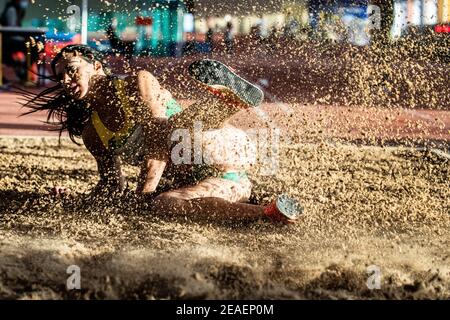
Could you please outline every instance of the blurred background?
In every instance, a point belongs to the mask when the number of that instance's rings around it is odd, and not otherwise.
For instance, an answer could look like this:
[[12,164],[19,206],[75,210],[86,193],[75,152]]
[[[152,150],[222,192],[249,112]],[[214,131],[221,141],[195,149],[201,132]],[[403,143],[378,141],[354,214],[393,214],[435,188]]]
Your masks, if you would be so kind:
[[[384,19],[390,24],[389,31],[393,39],[407,35],[410,28],[415,27],[422,29],[433,28],[436,33],[449,32],[450,8],[450,0],[381,0],[376,1],[360,0],[245,0],[231,0],[218,2],[213,0],[130,0],[126,1],[86,0],[55,1],[50,0],[30,0],[21,24],[23,27],[48,29],[45,35],[48,41],[57,41],[61,46],[65,42],[85,42],[104,51],[116,50],[139,55],[174,56],[196,52],[209,53],[216,46],[225,46],[231,52],[234,44],[251,35],[263,41],[269,41],[276,36],[296,38],[318,37],[335,41],[347,41],[357,45],[369,45],[371,37],[370,30],[380,25],[378,19]],[[0,11],[8,3],[17,1],[1,0]]]
[[28,86],[50,84],[48,80],[40,78],[36,74],[51,76],[49,62],[62,46],[75,43],[89,44],[108,55],[114,72],[125,75],[131,68],[148,68],[180,98],[195,98],[179,80],[189,62],[204,56],[215,58],[229,64],[253,81],[266,89],[269,96],[291,102],[350,105],[371,105],[434,108],[447,108],[448,82],[450,0],[230,0],[226,1],[204,0],[129,0],[125,1],[101,0],[0,0],[1,24],[0,28],[2,59],[0,86],[7,89],[8,84],[19,82]]

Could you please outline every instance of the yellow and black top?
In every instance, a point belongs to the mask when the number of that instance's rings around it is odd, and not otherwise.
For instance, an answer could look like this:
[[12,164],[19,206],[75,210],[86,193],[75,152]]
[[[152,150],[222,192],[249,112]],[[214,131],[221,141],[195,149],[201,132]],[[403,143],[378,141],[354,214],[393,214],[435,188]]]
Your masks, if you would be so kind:
[[[98,113],[94,111],[91,116],[92,123],[100,139],[107,150],[116,150],[122,147],[126,143],[128,138],[133,134],[138,126],[133,116],[133,106],[126,91],[126,83],[124,80],[115,79],[114,84],[117,96],[125,117],[123,125],[121,129],[117,131],[113,131],[107,128],[99,117]],[[166,114],[169,118],[183,110],[173,98],[166,105]]]
[[114,84],[119,102],[123,110],[125,119],[123,125],[121,129],[117,131],[113,131],[107,128],[99,117],[98,113],[94,111],[91,116],[91,120],[94,127],[98,135],[104,146],[108,150],[113,150],[121,147],[125,143],[127,139],[134,131],[136,124],[133,118],[132,106],[126,94],[125,81],[117,79],[114,80]]

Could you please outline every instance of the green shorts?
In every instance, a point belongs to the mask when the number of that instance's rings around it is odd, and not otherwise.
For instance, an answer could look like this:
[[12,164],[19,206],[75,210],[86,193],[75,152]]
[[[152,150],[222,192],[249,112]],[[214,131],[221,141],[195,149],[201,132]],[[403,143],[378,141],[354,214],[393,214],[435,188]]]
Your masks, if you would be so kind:
[[199,182],[211,177],[219,178],[234,182],[239,183],[243,180],[248,179],[248,175],[247,175],[246,171],[232,171],[224,172],[213,166],[204,164],[202,165],[197,165],[193,166],[192,171],[192,177],[194,182]]
[[219,177],[223,179],[239,183],[244,179],[248,179],[248,176],[246,172],[245,171],[242,171],[238,172],[226,172],[224,173],[220,176]]
[[166,108],[166,115],[169,119],[170,118],[179,113],[183,110],[181,106],[179,105],[175,99],[172,99],[168,101],[165,106]]

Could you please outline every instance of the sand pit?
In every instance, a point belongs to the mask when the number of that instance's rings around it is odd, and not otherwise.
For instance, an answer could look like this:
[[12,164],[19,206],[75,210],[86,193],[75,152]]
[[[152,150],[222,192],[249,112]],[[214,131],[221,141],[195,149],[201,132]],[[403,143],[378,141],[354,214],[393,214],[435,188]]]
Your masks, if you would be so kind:
[[[79,298],[83,299],[126,298],[160,299],[171,298],[278,298],[282,299],[325,298],[450,298],[450,187],[450,161],[431,152],[399,148],[363,147],[322,143],[285,147],[278,176],[266,178],[253,171],[251,177],[255,184],[255,198],[265,203],[281,190],[299,196],[307,212],[299,225],[286,227],[274,226],[262,221],[243,223],[228,221],[203,221],[186,217],[172,218],[150,212],[144,205],[137,205],[130,196],[116,202],[94,203],[85,200],[82,194],[96,183],[96,167],[93,159],[85,150],[63,139],[60,146],[56,138],[0,138],[0,299]],[[81,267],[81,291],[66,290],[67,269],[71,264]],[[381,290],[369,290],[366,284],[368,277],[367,266],[379,266],[381,273]],[[73,198],[55,199],[48,195],[48,189],[56,185],[65,185],[77,191]],[[132,187],[136,169],[127,166],[126,170]]]

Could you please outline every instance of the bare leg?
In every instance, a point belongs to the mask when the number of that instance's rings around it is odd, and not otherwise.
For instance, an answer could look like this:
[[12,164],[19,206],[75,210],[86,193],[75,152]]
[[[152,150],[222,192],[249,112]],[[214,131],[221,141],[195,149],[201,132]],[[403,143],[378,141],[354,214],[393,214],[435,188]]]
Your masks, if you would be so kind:
[[265,217],[264,211],[264,207],[245,203],[233,203],[220,198],[201,198],[189,200],[182,199],[163,194],[155,199],[154,205],[157,210],[166,214],[175,215],[185,215],[190,216],[195,215],[202,216],[206,218],[233,219],[244,220],[255,219]]
[[[192,63],[189,67],[189,74],[195,79],[204,87],[204,99],[195,103],[176,115],[171,117],[169,131],[192,128],[195,122],[201,122],[205,130],[221,128],[229,118],[240,110],[253,107],[257,107],[263,100],[263,92],[258,88],[236,74],[227,66],[219,62],[206,59]],[[140,90],[143,94],[144,99],[150,102],[151,105],[162,113],[164,107],[172,98],[170,92],[160,86],[159,82],[153,75],[146,73],[145,75],[147,87]]]
[[171,127],[174,129],[181,128],[186,129],[193,128],[195,122],[201,122],[204,130],[219,128],[223,127],[225,122],[242,109],[242,108],[235,104],[228,103],[205,91],[205,97],[201,100],[194,103],[180,113],[170,119]]
[[[206,129],[222,127],[223,123],[233,115],[242,109],[244,106],[225,99],[217,97],[205,89],[204,94],[204,98],[196,102],[171,118],[171,123],[174,128],[192,128],[195,121],[201,121]],[[143,99],[147,101],[156,109],[164,109],[167,103],[173,99],[172,94],[166,89],[162,87],[158,81],[153,75],[146,73],[145,75],[148,88],[139,88]]]
[[162,213],[177,215],[181,214],[188,215],[200,215],[204,217],[225,219],[229,218],[238,219],[247,219],[264,217],[264,207],[243,202],[249,199],[251,191],[251,183],[246,179],[240,182],[235,182],[219,178],[208,178],[196,185],[167,192],[162,194],[155,199],[153,205],[155,209]]

